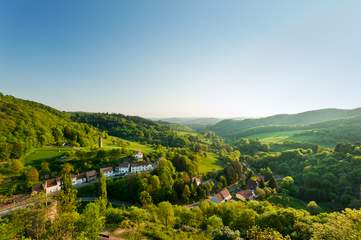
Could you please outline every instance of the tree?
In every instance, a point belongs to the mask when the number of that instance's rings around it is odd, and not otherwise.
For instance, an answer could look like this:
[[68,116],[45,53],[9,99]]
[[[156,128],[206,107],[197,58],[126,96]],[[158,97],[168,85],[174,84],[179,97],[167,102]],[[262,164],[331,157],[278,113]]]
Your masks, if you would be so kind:
[[63,166],[62,172],[66,174],[69,174],[74,171],[74,170],[73,166],[69,163],[65,163]]
[[307,208],[311,214],[317,214],[319,211],[320,210],[318,205],[315,201],[311,201],[307,204]]
[[36,168],[32,167],[26,171],[26,178],[27,184],[29,187],[33,185],[37,182],[39,181],[39,174]]
[[58,214],[51,226],[50,232],[51,234],[51,239],[55,240],[72,239],[76,236],[76,228],[77,222],[79,219],[79,214],[75,211],[71,211],[73,212],[65,212]]
[[209,235],[214,235],[214,233],[218,232],[222,229],[223,225],[222,219],[219,217],[215,215],[213,215],[207,219],[206,222],[206,229]]
[[290,240],[291,238],[287,236],[288,237],[283,237],[280,233],[270,228],[262,229],[261,229],[258,227],[255,226],[247,232],[247,239],[258,240]]
[[174,211],[172,205],[168,202],[160,202],[158,206],[158,216],[161,222],[167,227],[173,225],[175,219],[174,218]]
[[101,203],[97,202],[93,202],[95,203],[89,203],[86,207],[84,211],[80,216],[79,224],[78,225],[78,229],[79,235],[85,239],[91,240],[95,240],[99,239],[99,234],[103,228],[105,223],[105,218],[102,216],[101,211]]
[[103,172],[104,171],[100,170],[99,185],[99,191],[100,195],[99,198],[101,205],[101,209],[103,213],[106,209],[107,203],[107,188],[106,177]]
[[41,172],[43,175],[51,173],[50,172],[49,163],[47,162],[42,162],[41,165]]
[[297,191],[294,183],[294,179],[290,176],[285,176],[281,181],[280,186],[283,191],[288,194],[295,195]]
[[140,195],[140,201],[143,207],[145,207],[151,204],[152,204],[152,198],[148,192],[146,191],[142,191]]
[[12,162],[12,166],[11,167],[13,172],[16,174],[20,173],[24,166],[23,162],[17,159],[18,160],[15,160]]
[[182,194],[183,201],[186,203],[188,203],[191,195],[191,192],[188,185],[186,184],[185,183],[184,188]]
[[64,173],[62,179],[62,184],[60,193],[58,197],[59,199],[59,206],[61,211],[59,212],[71,212],[75,210],[76,206],[77,198],[76,193],[77,195],[77,190],[73,187],[70,175],[66,173]]
[[257,187],[255,191],[255,193],[259,198],[260,199],[264,199],[266,197],[266,193],[264,189]]
[[255,225],[257,214],[254,210],[250,209],[243,209],[236,218],[234,222],[235,222],[235,227],[242,232],[244,232],[250,228]]
[[313,231],[312,240],[321,240],[325,239],[338,240],[346,239],[351,240],[356,240],[361,239],[361,210],[356,210],[346,209],[341,213],[335,212],[327,215],[325,223],[315,223],[313,226]]

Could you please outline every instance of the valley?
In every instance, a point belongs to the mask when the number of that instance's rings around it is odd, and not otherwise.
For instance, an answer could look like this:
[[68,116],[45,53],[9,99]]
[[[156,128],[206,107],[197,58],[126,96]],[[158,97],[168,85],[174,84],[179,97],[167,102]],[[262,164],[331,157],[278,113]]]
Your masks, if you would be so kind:
[[[361,206],[360,192],[361,180],[359,176],[361,155],[360,114],[360,110],[322,110],[292,115],[278,115],[262,119],[218,120],[211,124],[215,119],[192,120],[203,126],[175,122],[154,121],[139,117],[104,113],[62,112],[42,104],[2,95],[0,100],[1,120],[0,156],[1,206],[0,236],[11,236],[11,240],[24,235],[39,239],[50,234],[40,224],[49,224],[45,213],[51,205],[56,211],[51,218],[55,218],[49,231],[57,234],[58,239],[70,239],[83,233],[88,239],[95,239],[101,232],[114,238],[136,236],[137,238],[174,239],[178,238],[215,239],[230,235],[235,238],[247,236],[272,236],[271,239],[314,239],[332,227],[334,217],[348,219],[350,214],[357,215]],[[70,213],[70,226],[86,226],[86,230],[75,227],[64,231],[55,224],[62,224]],[[35,214],[27,224],[38,224],[36,228],[20,224],[19,217],[26,218]],[[98,225],[85,221],[91,214]],[[85,176],[92,171],[95,175],[93,180]],[[54,180],[58,185],[47,185]],[[345,226],[344,231],[351,231]]]

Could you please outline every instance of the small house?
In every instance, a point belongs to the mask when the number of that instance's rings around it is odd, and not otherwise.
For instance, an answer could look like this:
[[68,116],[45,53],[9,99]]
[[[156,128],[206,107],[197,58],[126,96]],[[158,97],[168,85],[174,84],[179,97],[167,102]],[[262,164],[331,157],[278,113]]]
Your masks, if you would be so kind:
[[248,189],[246,190],[242,190],[236,193],[236,198],[242,201],[251,200],[257,199],[256,198],[256,196],[253,190]]
[[220,192],[216,194],[211,197],[211,201],[217,203],[221,203],[229,201],[233,198],[232,197],[227,188],[225,188],[220,191]]
[[152,171],[154,168],[154,166],[150,163],[146,163],[142,162],[144,163],[135,163],[131,164],[130,168],[130,172],[132,173],[136,173],[148,171]]
[[196,177],[192,177],[192,183],[196,184],[196,186],[199,186],[202,182],[200,178]]
[[114,174],[113,167],[107,167],[99,169],[102,170],[104,174],[106,177],[110,177],[114,176]]
[[72,185],[77,185],[87,182],[86,174],[84,173],[80,173],[82,174],[72,175],[71,179],[72,181]]
[[115,166],[115,175],[122,175],[126,174],[130,172],[130,164],[128,163],[121,163],[123,164],[119,164],[116,168]]
[[143,153],[139,151],[137,152],[133,155],[135,159],[136,158],[138,160],[142,160],[143,158]]
[[90,170],[92,171],[88,171],[85,173],[86,181],[89,182],[95,181],[97,177],[97,172],[94,170]]
[[44,189],[47,194],[52,193],[59,192],[57,191],[61,190],[61,182],[59,178],[55,178],[57,179],[50,179],[45,181],[44,184]]

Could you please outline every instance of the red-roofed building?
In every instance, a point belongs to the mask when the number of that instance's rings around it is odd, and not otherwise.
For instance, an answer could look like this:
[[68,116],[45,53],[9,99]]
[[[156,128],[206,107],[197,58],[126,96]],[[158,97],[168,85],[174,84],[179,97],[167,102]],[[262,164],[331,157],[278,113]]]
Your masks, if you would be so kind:
[[246,189],[248,190],[242,190],[236,193],[236,198],[242,201],[251,200],[255,199],[256,197],[256,196],[253,190]]
[[220,192],[216,194],[211,197],[211,201],[217,203],[221,203],[229,201],[233,198],[232,197],[227,188],[225,188],[220,191]]
[[54,193],[60,190],[61,188],[61,183],[59,178],[55,178],[57,179],[50,179],[45,181],[44,184],[44,188],[47,194],[50,193]]

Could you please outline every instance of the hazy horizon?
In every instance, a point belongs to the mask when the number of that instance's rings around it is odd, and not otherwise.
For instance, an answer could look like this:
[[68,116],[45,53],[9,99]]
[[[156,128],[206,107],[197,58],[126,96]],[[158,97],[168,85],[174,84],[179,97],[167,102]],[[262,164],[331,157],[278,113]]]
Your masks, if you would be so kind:
[[304,1],[300,2],[262,1],[245,2],[241,1],[138,1],[63,1],[59,2],[14,0],[1,3],[0,12],[0,92],[40,102],[63,111],[114,112],[151,118],[189,117],[194,118],[206,117],[219,118],[262,117],[285,113],[289,114],[327,108],[353,109],[361,106],[359,94],[361,87],[361,32],[357,30],[361,17],[359,11],[361,3],[357,1]]

